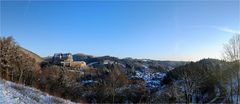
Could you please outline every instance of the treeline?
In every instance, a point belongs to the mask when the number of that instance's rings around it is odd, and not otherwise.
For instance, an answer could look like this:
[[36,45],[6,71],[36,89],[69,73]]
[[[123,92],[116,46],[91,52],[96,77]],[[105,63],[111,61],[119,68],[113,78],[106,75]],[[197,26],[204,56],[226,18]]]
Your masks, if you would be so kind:
[[[91,70],[93,69],[84,69],[91,72],[85,72],[84,76],[74,71],[69,71],[69,69],[64,67],[61,67],[53,65],[42,67],[41,71],[42,71],[41,75],[40,76],[39,84],[38,88],[53,95],[57,96],[77,102],[100,103],[121,103],[125,102],[134,103],[141,103],[152,102],[151,93],[148,93],[146,89],[145,88],[144,83],[138,83],[134,81],[129,80],[127,74],[123,73],[119,65],[115,64],[111,64],[113,65],[106,65],[106,67],[100,68],[96,70],[98,72],[92,72]],[[89,84],[88,81],[92,81]]]
[[[221,97],[226,98],[228,103],[232,102],[230,97],[234,95],[239,95],[239,93],[237,90],[239,86],[236,86],[237,81],[236,76],[237,71],[239,70],[235,63],[231,63],[223,61],[211,59],[205,59],[195,63],[192,62],[186,65],[182,66],[181,66],[169,72],[163,81],[164,84],[170,86],[172,92],[171,94],[177,102],[196,103],[206,103],[210,102],[213,98],[217,97]],[[231,83],[234,79],[235,83],[235,84]]]
[[223,103],[240,103],[240,34],[236,34],[230,39],[228,43],[224,45],[224,49],[223,53],[224,59],[220,61],[221,60],[209,59],[204,59],[198,62],[192,62],[183,66],[178,67],[171,71],[166,74],[168,75],[164,78],[163,83],[164,85],[168,86],[165,93],[170,93],[169,95],[175,102],[198,103],[222,103],[220,102],[216,102],[212,99],[217,98],[222,98]]
[[24,53],[20,48],[14,41],[12,37],[0,37],[0,77],[5,79],[8,80],[20,83],[23,83],[30,86],[36,86],[37,83],[36,83],[40,74],[41,73],[40,68],[34,59],[27,54]]

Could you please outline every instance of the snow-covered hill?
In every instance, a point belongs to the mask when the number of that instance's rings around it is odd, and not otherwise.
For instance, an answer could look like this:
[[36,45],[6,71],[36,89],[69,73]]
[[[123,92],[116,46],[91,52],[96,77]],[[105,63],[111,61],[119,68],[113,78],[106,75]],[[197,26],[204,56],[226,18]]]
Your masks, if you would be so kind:
[[23,85],[17,84],[7,81],[0,79],[0,104],[60,104],[58,103],[65,104],[74,104],[74,103],[68,100],[66,100],[59,98],[51,96],[46,93],[44,93],[36,89],[29,87],[27,87]]

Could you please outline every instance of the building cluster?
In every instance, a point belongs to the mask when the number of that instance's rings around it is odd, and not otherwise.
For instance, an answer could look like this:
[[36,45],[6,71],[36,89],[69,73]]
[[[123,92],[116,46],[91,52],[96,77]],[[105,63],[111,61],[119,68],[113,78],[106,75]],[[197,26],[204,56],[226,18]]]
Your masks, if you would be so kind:
[[86,63],[83,61],[75,61],[74,62],[73,57],[71,53],[58,53],[54,54],[54,55],[52,60],[54,64],[59,65],[66,67],[68,67],[81,68],[86,67]]

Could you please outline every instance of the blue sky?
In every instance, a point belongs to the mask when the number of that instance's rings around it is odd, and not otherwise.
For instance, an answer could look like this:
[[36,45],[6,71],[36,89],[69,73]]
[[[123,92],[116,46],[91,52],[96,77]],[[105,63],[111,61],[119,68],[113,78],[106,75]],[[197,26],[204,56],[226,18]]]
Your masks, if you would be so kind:
[[60,52],[83,53],[98,56],[109,55],[122,58],[126,57],[154,59],[161,60],[198,60],[202,58],[221,58],[222,45],[228,41],[234,33],[240,32],[240,0],[235,0],[193,1],[189,0],[185,1],[177,1],[153,1],[149,2],[145,1],[118,1],[113,2],[103,1],[93,2],[95,1],[87,2],[73,1],[69,2],[65,1],[59,2],[49,1],[41,2],[37,1],[15,2],[7,2],[1,1],[1,7],[0,36],[13,36],[18,44],[44,57]]

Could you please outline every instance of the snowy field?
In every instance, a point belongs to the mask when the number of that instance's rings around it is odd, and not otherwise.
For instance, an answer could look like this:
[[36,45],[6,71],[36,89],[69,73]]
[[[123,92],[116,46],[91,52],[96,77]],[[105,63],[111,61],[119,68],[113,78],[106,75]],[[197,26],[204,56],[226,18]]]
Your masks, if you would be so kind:
[[17,84],[7,81],[0,79],[0,104],[74,104],[74,103],[68,100],[66,100],[59,98],[51,96],[46,93],[44,93],[36,89],[29,87],[27,87],[23,85]]

